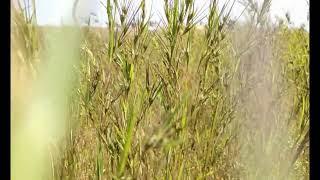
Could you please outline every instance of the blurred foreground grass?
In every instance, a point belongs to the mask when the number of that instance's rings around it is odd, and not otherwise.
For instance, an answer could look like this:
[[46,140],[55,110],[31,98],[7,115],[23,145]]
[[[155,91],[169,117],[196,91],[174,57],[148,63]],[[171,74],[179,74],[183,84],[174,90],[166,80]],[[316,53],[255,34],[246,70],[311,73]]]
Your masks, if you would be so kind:
[[13,11],[14,15],[12,23],[12,57],[11,61],[12,65],[11,73],[12,89],[12,94],[11,98],[12,106],[11,134],[12,138],[11,146],[12,154],[12,179],[46,179],[44,175],[48,173],[51,168],[48,150],[50,143],[55,142],[63,137],[66,130],[66,121],[68,110],[69,97],[79,75],[73,70],[79,65],[79,52],[80,34],[79,29],[73,27],[40,29],[32,23],[28,23],[24,21],[21,12]]

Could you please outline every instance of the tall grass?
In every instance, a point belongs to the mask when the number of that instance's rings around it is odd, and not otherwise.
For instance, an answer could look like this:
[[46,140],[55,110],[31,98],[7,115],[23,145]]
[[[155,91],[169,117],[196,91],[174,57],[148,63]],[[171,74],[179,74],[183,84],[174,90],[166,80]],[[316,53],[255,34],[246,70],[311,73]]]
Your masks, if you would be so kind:
[[[267,0],[257,5],[252,1],[246,1],[250,19],[244,23],[236,22],[234,30],[229,28],[233,8],[235,1],[227,1],[222,7],[218,7],[218,1],[213,0],[208,3],[208,12],[197,9],[193,0],[164,0],[163,7],[164,15],[161,19],[161,25],[154,31],[149,30],[150,17],[146,14],[146,1],[108,0],[103,4],[108,20],[108,29],[82,28],[80,32],[68,27],[46,29],[24,20],[22,14],[17,14],[14,20],[13,43],[15,52],[12,61],[16,69],[25,68],[25,72],[15,71],[13,91],[13,108],[14,135],[19,132],[16,127],[23,128],[29,124],[20,113],[30,110],[25,101],[48,109],[31,111],[32,118],[40,116],[37,124],[42,124],[34,137],[42,137],[41,145],[49,150],[42,149],[41,153],[48,159],[40,166],[47,170],[45,179],[277,179],[284,177],[302,179],[308,178],[308,131],[309,125],[308,82],[308,44],[307,33],[301,29],[290,29],[285,25],[271,25],[268,20],[268,10],[271,2]],[[25,100],[17,88],[22,81],[16,73],[29,74],[35,68],[31,86],[32,96]],[[14,154],[13,165],[19,164],[19,158],[36,155],[34,149],[24,153],[20,151]],[[26,161],[12,171],[21,180],[24,164],[30,161]],[[45,105],[43,101],[57,98],[57,104]],[[203,19],[206,23],[204,30],[196,28]],[[71,43],[61,43],[67,32]],[[58,137],[54,143],[48,144],[50,137]],[[18,150],[29,145],[21,143],[21,146],[13,145]],[[29,165],[30,172],[37,166]],[[77,0],[74,6],[74,15],[77,7]],[[27,141],[36,146],[36,141]]]

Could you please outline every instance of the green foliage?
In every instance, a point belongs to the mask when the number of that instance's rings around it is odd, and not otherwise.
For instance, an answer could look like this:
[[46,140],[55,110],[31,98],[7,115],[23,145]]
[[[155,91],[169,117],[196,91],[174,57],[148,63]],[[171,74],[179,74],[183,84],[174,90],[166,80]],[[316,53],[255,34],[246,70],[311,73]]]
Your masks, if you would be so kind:
[[[136,7],[129,0],[108,0],[105,7],[108,19],[108,29],[88,27],[81,29],[82,40],[78,41],[80,56],[73,57],[80,61],[80,65],[75,65],[71,71],[79,73],[80,77],[74,79],[72,92],[62,97],[68,99],[66,108],[68,120],[67,132],[56,149],[61,153],[51,157],[52,171],[52,179],[237,179],[278,178],[290,174],[290,177],[306,178],[308,174],[309,86],[309,50],[308,33],[300,29],[291,29],[283,25],[276,28],[271,34],[264,23],[258,23],[267,11],[270,1],[264,1],[261,8],[256,7],[253,26],[241,25],[235,26],[242,30],[250,29],[248,35],[262,41],[248,45],[248,49],[235,54],[233,47],[237,38],[243,38],[239,31],[231,32],[227,25],[232,7],[228,10],[226,3],[220,11],[216,1],[210,1],[209,12],[205,14],[195,8],[194,0],[164,0],[164,8],[165,15],[162,19],[163,26],[154,31],[149,31],[148,26],[150,18],[146,16],[145,0],[141,0]],[[15,16],[13,38],[20,43],[24,50],[18,49],[13,61],[17,59],[26,63],[14,65],[28,69],[36,64],[37,54],[44,51],[41,27],[26,23],[21,16]],[[54,48],[57,59],[65,60],[64,54],[59,54],[67,45]],[[59,88],[57,80],[47,82],[47,89]],[[203,30],[198,28],[198,24],[204,17],[208,20]],[[283,111],[284,104],[292,104],[292,108]],[[283,138],[285,132],[289,130],[289,138]],[[62,75],[56,72],[57,78],[62,79]],[[281,161],[292,163],[284,166]],[[260,85],[269,91],[261,90]]]

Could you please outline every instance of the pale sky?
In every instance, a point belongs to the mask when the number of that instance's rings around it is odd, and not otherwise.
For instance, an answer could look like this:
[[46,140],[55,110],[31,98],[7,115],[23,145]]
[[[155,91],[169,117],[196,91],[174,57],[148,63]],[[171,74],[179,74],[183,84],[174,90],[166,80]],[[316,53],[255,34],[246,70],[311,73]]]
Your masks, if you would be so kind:
[[[61,24],[61,18],[65,24],[72,21],[71,14],[72,5],[74,0],[36,0],[37,14],[38,23],[41,25],[57,25]],[[306,0],[272,0],[271,11],[271,17],[273,20],[277,16],[281,17],[285,17],[285,13],[289,12],[291,19],[295,26],[299,26],[303,23],[306,24],[308,30],[308,26],[307,15],[309,11],[309,8]],[[101,5],[100,0],[79,0],[78,11],[79,17],[87,17],[92,12],[97,15],[96,19],[100,22],[94,24],[98,25],[105,25],[106,19],[106,12],[103,6]],[[150,10],[152,5],[153,20],[159,20],[158,16],[161,14],[162,4],[163,0],[146,0],[147,6]],[[242,12],[244,7],[238,4],[233,10],[233,16],[235,17]],[[196,6],[200,8],[205,5],[207,6],[209,1],[207,0],[196,0]],[[224,0],[220,0],[219,3],[222,4],[226,1]],[[106,5],[106,0],[101,1]]]

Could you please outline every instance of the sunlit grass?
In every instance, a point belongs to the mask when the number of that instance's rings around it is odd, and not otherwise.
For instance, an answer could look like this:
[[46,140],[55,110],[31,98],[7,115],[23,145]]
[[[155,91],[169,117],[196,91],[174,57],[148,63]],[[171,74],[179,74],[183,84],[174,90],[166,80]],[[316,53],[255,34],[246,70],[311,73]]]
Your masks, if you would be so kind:
[[[11,99],[12,131],[12,179],[19,179],[277,179],[285,177],[289,179],[308,179],[309,81],[308,33],[301,29],[290,29],[285,25],[271,25],[266,18],[270,1],[266,1],[257,7],[251,5],[248,12],[253,18],[245,23],[235,24],[233,30],[228,26],[233,0],[224,8],[218,8],[216,1],[210,1],[208,14],[194,8],[194,1],[164,1],[162,24],[156,31],[149,31],[149,19],[146,15],[145,0],[140,0],[134,6],[128,1],[107,0],[104,4],[108,18],[109,28],[102,29],[71,27],[40,27],[35,25],[33,21],[26,21],[23,14],[15,10],[12,22],[12,94]],[[208,20],[203,30],[196,29],[199,21],[204,19]]]

